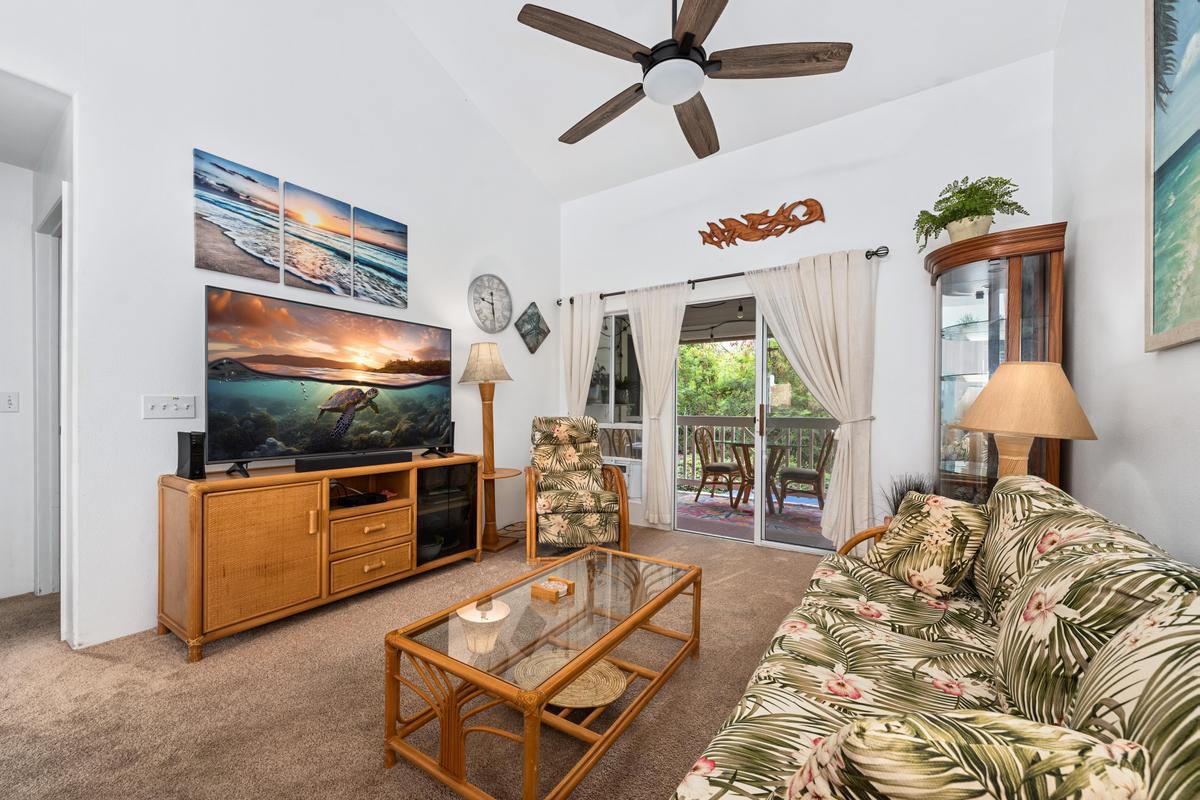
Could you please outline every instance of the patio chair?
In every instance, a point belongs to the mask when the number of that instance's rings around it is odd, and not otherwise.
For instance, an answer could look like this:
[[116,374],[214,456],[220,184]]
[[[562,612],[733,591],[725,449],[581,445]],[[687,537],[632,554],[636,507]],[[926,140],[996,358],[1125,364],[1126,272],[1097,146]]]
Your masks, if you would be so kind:
[[730,462],[718,462],[712,430],[705,426],[697,426],[694,431],[694,445],[701,462],[701,482],[694,500],[698,502],[699,497],[706,485],[710,487],[710,497],[715,495],[715,487],[723,482],[728,490],[730,506],[736,509],[737,505],[734,495],[734,483],[742,474],[738,464]]
[[[825,476],[834,441],[834,431],[830,430],[826,434],[813,469],[796,466],[781,467],[777,472],[778,486],[778,502],[782,513],[787,495],[791,493],[799,495],[816,497],[819,507],[823,510],[825,499]],[[811,487],[807,490],[801,489],[792,491],[791,484]]]
[[526,468],[526,500],[527,562],[532,563],[549,560],[537,554],[537,544],[548,544],[558,548],[576,548],[597,544],[629,551],[628,501],[623,474],[618,466],[602,463],[597,421],[589,417],[534,417],[532,424],[531,465]]

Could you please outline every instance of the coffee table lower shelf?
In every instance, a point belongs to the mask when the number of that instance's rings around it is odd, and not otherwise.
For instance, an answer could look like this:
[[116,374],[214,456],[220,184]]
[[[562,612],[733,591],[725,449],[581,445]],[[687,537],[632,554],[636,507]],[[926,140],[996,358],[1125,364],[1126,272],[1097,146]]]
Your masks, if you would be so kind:
[[[387,677],[385,696],[385,766],[391,768],[399,756],[470,800],[494,800],[493,796],[466,780],[467,737],[474,734],[492,734],[519,744],[523,753],[522,800],[561,800],[569,795],[668,680],[687,656],[699,656],[701,592],[701,568],[657,561],[687,571],[672,586],[632,614],[619,616],[589,603],[513,655],[511,664],[543,646],[568,647],[558,636],[586,615],[607,615],[618,624],[535,689],[524,689],[411,639],[448,611],[386,635]],[[556,708],[551,702],[558,692],[602,659],[620,669],[626,678],[627,691],[641,679],[647,683],[603,731],[592,728],[608,707],[585,709]],[[544,726],[588,744],[588,749],[547,794],[539,795],[540,760],[539,745]],[[657,670],[608,654],[638,630],[681,642],[671,658]],[[692,597],[692,621],[690,633],[653,624],[651,619],[680,594]],[[520,732],[472,722],[477,715],[503,705],[521,714]],[[415,746],[407,739],[436,719],[440,731],[436,758]],[[401,699],[406,690],[417,698],[423,709],[408,717],[401,713]],[[462,605],[488,598],[511,585],[527,580],[528,575],[465,601]],[[535,575],[553,570],[560,560],[536,571]]]

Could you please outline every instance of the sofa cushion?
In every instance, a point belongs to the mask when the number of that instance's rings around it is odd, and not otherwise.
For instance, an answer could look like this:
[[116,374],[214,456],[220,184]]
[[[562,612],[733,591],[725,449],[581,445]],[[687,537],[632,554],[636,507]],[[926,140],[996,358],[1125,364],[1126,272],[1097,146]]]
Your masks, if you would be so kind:
[[538,492],[549,491],[574,491],[599,492],[604,490],[603,481],[603,475],[601,469],[591,469],[539,474],[537,484]]
[[675,800],[704,800],[719,797],[723,800],[738,800],[742,798],[764,798],[784,786],[788,780],[805,762],[814,747],[849,719],[845,714],[827,705],[783,688],[773,682],[759,683],[752,679],[747,689],[704,752],[681,782],[674,796]]
[[559,445],[533,445],[531,451],[531,464],[543,473],[556,473],[585,470],[599,470],[602,465],[602,457],[599,445],[595,442]]
[[1128,739],[1142,744],[1150,752],[1152,800],[1178,800],[1200,797],[1200,595],[1190,594],[1173,600],[1148,612],[1125,628],[1094,655],[1083,677],[1070,713],[1069,726],[1119,746]]
[[820,742],[783,792],[777,794],[778,800],[890,800],[897,798],[1024,800],[1031,798],[1076,798],[1080,800],[1130,800],[1146,797],[1145,789],[1150,776],[1147,751],[1135,745],[1112,747],[1089,735],[994,712],[967,711],[942,714],[912,714],[854,720]]
[[859,617],[825,609],[800,606],[786,618],[771,641],[754,676],[757,684],[773,684],[820,701],[851,715],[896,713],[913,710],[944,711],[965,708],[996,708],[999,700],[991,684],[992,660],[989,655],[967,651],[957,644],[939,643],[895,633]]
[[994,708],[997,698],[989,683],[990,656],[962,652],[962,648],[893,633],[871,622],[824,608],[798,607],[780,625],[749,682],[746,693],[675,794],[679,800],[700,800],[728,790],[721,798],[764,797],[783,788],[815,745],[854,716],[896,713],[912,709],[946,711],[963,708]]
[[905,497],[882,538],[871,547],[865,559],[867,563],[905,582],[924,594],[939,598],[949,595],[968,574],[988,526],[985,507],[932,495],[910,492]]
[[802,601],[802,606],[827,608],[854,615],[894,632],[931,641],[956,644],[964,649],[987,655],[995,653],[997,632],[979,598],[971,592],[969,583],[964,583],[948,598],[933,598],[851,556],[832,554],[823,559],[814,572]]
[[1172,596],[1200,590],[1200,569],[1165,556],[1097,549],[1076,549],[1045,561],[1014,590],[1001,619],[996,660],[996,680],[1010,705],[1024,717],[1047,723],[1064,724],[1081,677],[1095,653],[1125,627]]
[[1012,476],[999,480],[988,502],[989,526],[976,560],[974,580],[980,595],[993,617],[998,621],[1005,601],[1020,582],[1043,558],[1069,550],[1097,545],[1128,552],[1157,553],[1163,552],[1137,534],[1109,520],[1099,513],[1080,504],[1060,489],[1039,478],[1031,476]]
[[618,513],[604,512],[567,511],[552,513],[538,514],[537,519],[538,541],[564,547],[581,547],[592,544],[612,543],[619,541],[619,517]]

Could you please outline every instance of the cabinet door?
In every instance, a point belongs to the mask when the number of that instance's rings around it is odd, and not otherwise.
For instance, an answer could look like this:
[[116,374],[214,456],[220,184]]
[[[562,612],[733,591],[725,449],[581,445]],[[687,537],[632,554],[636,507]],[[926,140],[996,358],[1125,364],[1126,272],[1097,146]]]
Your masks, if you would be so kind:
[[317,598],[321,591],[321,545],[319,531],[321,490],[318,482],[211,494],[205,499],[204,565],[204,631],[208,632]]

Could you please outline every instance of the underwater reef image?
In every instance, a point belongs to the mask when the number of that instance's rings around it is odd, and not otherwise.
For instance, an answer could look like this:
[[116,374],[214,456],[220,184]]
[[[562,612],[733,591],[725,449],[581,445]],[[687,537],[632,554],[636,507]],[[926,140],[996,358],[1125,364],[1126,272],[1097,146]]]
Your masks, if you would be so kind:
[[209,287],[207,291],[208,335],[207,401],[209,462],[296,457],[311,454],[422,447],[447,441],[450,428],[450,332],[444,329]]

